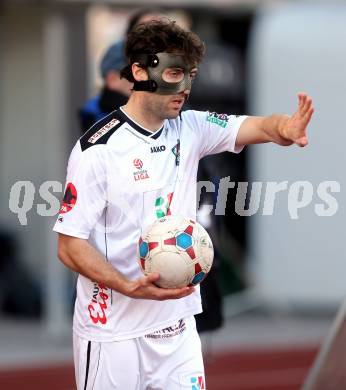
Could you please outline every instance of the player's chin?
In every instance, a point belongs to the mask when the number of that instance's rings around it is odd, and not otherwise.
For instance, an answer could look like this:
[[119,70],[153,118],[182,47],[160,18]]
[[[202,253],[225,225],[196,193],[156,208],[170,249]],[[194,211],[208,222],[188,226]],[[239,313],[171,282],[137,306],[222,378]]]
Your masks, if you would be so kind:
[[167,111],[166,118],[169,119],[173,119],[177,118],[180,113],[181,109],[183,108],[181,107],[179,108],[169,109],[171,110]]

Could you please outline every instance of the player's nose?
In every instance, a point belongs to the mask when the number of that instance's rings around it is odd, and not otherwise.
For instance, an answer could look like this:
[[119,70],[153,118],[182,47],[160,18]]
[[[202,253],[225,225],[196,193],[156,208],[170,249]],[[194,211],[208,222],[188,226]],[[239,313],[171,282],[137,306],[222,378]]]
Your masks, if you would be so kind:
[[180,93],[186,98],[188,97],[191,91],[190,89],[186,89]]

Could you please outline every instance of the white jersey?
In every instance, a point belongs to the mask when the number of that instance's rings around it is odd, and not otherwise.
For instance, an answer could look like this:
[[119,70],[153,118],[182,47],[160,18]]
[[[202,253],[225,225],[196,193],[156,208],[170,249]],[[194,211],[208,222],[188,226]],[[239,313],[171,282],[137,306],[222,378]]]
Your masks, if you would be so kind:
[[[235,143],[239,127],[246,117],[195,111],[186,111],[174,120],[166,120],[161,129],[153,133],[145,129],[131,119],[121,109],[113,112],[97,123],[81,137],[72,151],[68,165],[66,189],[59,216],[54,228],[57,232],[87,240],[119,271],[132,281],[142,276],[136,257],[136,248],[141,232],[156,219],[168,214],[182,215],[196,220],[196,187],[198,162],[203,156],[227,151],[236,152]],[[79,336],[92,341],[113,341],[139,337],[163,328],[184,317],[202,312],[199,288],[192,294],[182,299],[161,301],[129,298],[79,274],[77,285],[77,294],[74,316],[74,332]]]

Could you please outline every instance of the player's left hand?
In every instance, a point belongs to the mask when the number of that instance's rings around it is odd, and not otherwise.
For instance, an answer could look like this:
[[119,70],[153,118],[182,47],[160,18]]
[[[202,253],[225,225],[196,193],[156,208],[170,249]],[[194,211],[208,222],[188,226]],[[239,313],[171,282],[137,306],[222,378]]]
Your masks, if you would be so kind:
[[312,105],[312,101],[311,97],[304,93],[298,93],[298,108],[296,112],[291,116],[288,119],[284,124],[280,132],[283,138],[296,144],[301,147],[307,146],[308,142],[307,133],[306,129],[311,119],[314,109]]
[[155,285],[160,276],[158,272],[148,274],[148,275],[135,280],[128,283],[128,287],[124,294],[132,298],[139,299],[149,299],[163,301],[161,300],[174,299],[179,299],[187,296],[191,294],[195,291],[195,287],[168,288],[162,288]]

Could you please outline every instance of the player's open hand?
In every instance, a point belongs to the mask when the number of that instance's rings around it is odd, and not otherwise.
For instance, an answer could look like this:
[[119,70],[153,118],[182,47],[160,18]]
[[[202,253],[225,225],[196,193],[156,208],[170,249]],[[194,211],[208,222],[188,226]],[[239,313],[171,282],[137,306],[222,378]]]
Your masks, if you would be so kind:
[[312,115],[314,111],[312,104],[312,99],[307,94],[303,93],[298,93],[298,109],[285,123],[282,129],[281,134],[284,138],[296,144],[301,147],[308,145],[307,131],[307,127],[311,119]]
[[129,283],[130,284],[129,293],[125,294],[133,298],[144,299],[162,300],[173,299],[177,299],[185,297],[189,295],[195,291],[194,287],[170,288],[161,288],[156,286],[155,283],[160,277],[158,273],[152,273]]

